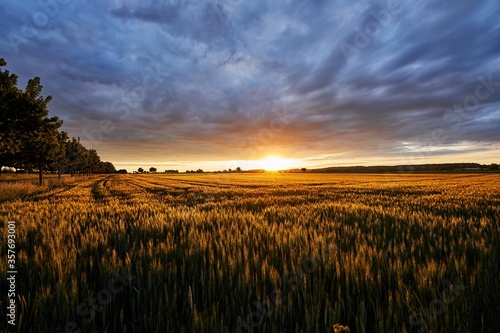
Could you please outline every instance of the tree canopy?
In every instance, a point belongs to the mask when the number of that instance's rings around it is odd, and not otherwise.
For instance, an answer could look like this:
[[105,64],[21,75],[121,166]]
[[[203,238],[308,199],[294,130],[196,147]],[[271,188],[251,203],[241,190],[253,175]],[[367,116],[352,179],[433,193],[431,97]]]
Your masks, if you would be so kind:
[[6,66],[5,60],[1,57],[0,62],[0,173],[2,166],[9,166],[18,169],[36,169],[39,174],[39,181],[42,185],[42,177],[44,170],[63,172],[83,174],[117,172],[111,162],[102,162],[96,150],[86,148],[75,138],[69,139],[67,132],[58,132],[63,122],[57,117],[49,117],[48,104],[51,100],[51,96],[46,97],[42,96],[43,87],[40,78],[36,77],[29,80],[24,91],[18,88],[18,76],[2,68]]

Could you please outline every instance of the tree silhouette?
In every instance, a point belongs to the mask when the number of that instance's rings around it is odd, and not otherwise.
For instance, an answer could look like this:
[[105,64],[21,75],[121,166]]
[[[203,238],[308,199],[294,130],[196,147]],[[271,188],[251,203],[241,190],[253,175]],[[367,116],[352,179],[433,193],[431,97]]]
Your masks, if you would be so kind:
[[97,172],[100,173],[127,173],[126,170],[122,169],[121,172],[118,172],[112,163],[107,161],[105,162],[101,161],[99,164],[99,166]]
[[101,162],[100,158],[95,149],[89,149],[88,151],[87,168],[87,172],[88,174],[92,174],[96,173],[99,169]]
[[7,66],[5,61],[2,57],[0,60],[0,174],[1,172],[1,167],[7,165],[14,166],[15,162],[15,156],[21,151],[21,142],[20,138],[22,134],[20,127],[18,126],[20,122],[19,115],[15,107],[19,102],[20,97],[22,93],[17,87],[18,76],[14,74],[10,74],[8,70],[3,71],[1,67]]
[[83,174],[85,169],[87,165],[87,149],[81,144],[79,140],[73,138],[70,140],[66,141],[65,147],[66,149],[66,167],[70,172],[72,176],[76,172]]
[[24,93],[19,96],[18,103],[14,104],[15,109],[11,109],[11,112],[17,112],[21,121],[18,128],[23,130],[19,137],[21,143],[21,147],[18,156],[21,161],[38,169],[40,186],[42,183],[43,170],[60,158],[64,148],[61,144],[58,130],[63,122],[56,117],[48,118],[47,104],[52,100],[51,96],[44,98],[41,94],[43,87],[40,83],[40,78],[36,77],[29,80]]
[[58,132],[63,122],[56,117],[49,117],[47,106],[51,99],[51,95],[45,98],[41,95],[43,87],[40,83],[40,78],[36,77],[28,81],[25,91],[17,88],[18,77],[7,70],[1,70],[6,64],[5,60],[1,57],[0,62],[0,173],[2,166],[11,166],[17,168],[38,169],[39,177],[39,183],[42,184],[43,170],[57,170],[59,178],[63,169],[69,170],[72,174],[77,170],[80,174],[87,173],[116,171],[114,167],[110,162],[102,162],[96,151],[92,149],[88,150],[75,139],[69,140],[67,132]]
[[145,172],[144,171],[144,170],[141,166],[139,169],[138,167],[138,172],[141,173]]
[[52,166],[56,168],[58,174],[58,178],[61,179],[61,174],[64,167],[66,163],[66,143],[68,140],[68,135],[66,132],[62,131],[61,133],[60,131],[58,138],[61,149],[59,149],[58,153],[54,162]]

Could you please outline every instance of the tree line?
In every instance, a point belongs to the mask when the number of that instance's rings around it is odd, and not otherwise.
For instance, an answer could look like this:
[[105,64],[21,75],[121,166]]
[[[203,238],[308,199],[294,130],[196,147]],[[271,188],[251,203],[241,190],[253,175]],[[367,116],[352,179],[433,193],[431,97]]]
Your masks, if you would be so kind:
[[390,172],[449,172],[456,171],[460,172],[465,171],[494,171],[498,170],[498,164],[494,163],[489,165],[476,163],[442,163],[438,164],[417,164],[413,165],[377,166],[353,166],[331,167],[315,169],[310,170],[310,172],[328,173],[329,172],[336,173],[340,172],[363,173],[367,173],[371,172],[375,173]]
[[111,162],[102,162],[95,149],[87,149],[81,144],[79,139],[69,138],[68,133],[59,130],[63,122],[57,117],[49,117],[47,106],[53,97],[42,97],[42,87],[39,76],[29,80],[24,91],[18,88],[18,76],[2,68],[7,65],[4,59],[0,57],[0,174],[2,166],[6,166],[26,170],[37,170],[39,175],[39,181],[41,185],[44,171],[57,171],[59,175],[64,172],[74,174],[108,173],[115,172],[115,168]]

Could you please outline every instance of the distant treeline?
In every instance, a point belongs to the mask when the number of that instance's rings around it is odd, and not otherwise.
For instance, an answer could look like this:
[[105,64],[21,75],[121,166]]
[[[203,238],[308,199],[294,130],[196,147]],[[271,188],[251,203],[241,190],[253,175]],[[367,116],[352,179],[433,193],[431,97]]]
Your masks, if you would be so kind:
[[474,163],[446,163],[444,164],[432,164],[410,165],[382,166],[358,166],[336,167],[331,167],[316,169],[311,169],[307,171],[310,172],[326,173],[330,172],[334,173],[337,172],[366,173],[373,172],[435,172],[458,171],[485,171],[498,170],[498,164],[485,165]]
[[81,144],[79,139],[70,139],[68,133],[59,130],[63,122],[57,117],[48,117],[47,104],[52,100],[51,95],[45,98],[41,94],[43,87],[38,76],[29,80],[24,92],[17,87],[18,76],[2,69],[6,64],[5,60],[1,57],[0,62],[0,173],[3,166],[25,171],[32,171],[36,170],[39,174],[39,181],[41,185],[44,171],[56,171],[60,174],[64,172],[74,174],[111,173],[117,171],[111,162],[102,162],[95,149],[87,149]]

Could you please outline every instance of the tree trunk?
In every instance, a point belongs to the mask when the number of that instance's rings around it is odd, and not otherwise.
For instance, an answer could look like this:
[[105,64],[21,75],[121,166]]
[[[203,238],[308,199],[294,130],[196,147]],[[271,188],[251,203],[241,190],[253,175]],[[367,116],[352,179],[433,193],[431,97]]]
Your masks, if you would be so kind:
[[42,185],[42,164],[40,161],[38,165],[39,169],[39,185]]

